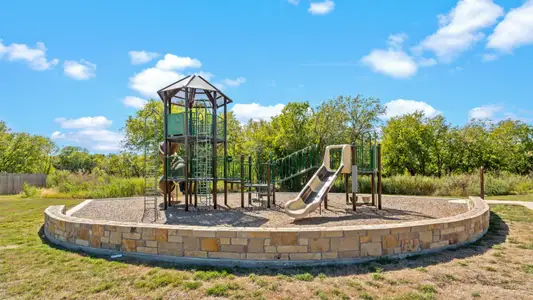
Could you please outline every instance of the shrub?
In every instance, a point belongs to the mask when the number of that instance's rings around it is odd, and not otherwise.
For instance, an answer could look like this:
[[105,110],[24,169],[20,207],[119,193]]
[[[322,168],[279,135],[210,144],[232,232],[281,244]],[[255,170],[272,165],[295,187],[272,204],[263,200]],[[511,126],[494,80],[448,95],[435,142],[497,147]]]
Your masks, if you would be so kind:
[[313,281],[314,277],[312,274],[308,273],[303,273],[301,274],[297,274],[294,276],[297,280],[304,281]]
[[524,195],[533,192],[533,181],[523,181],[516,183],[513,189],[515,193],[522,195]]
[[238,284],[232,283],[228,283],[226,284],[216,284],[206,290],[206,294],[211,296],[226,297],[229,295],[229,291],[232,290],[237,290],[241,288]]
[[22,194],[23,199],[24,198],[30,198],[37,197],[39,193],[39,191],[36,186],[32,186],[26,182],[24,182]]

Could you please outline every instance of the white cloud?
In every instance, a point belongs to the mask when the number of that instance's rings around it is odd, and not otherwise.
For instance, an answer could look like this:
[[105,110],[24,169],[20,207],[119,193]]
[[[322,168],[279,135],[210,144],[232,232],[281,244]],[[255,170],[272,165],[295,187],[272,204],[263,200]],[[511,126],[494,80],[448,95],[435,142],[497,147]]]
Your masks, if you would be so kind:
[[251,103],[249,104],[235,104],[231,110],[235,115],[237,119],[242,123],[247,123],[250,119],[255,120],[268,120],[273,117],[280,114],[282,110],[285,106],[284,104],[277,104],[273,106],[263,106],[257,103]]
[[483,61],[492,61],[497,59],[499,57],[495,54],[490,53],[487,53],[483,54],[483,58],[482,56]]
[[69,129],[87,129],[106,128],[112,125],[112,121],[103,116],[96,116],[94,117],[83,117],[76,119],[68,119],[61,117],[55,119],[55,122],[59,124],[62,128]]
[[401,48],[404,42],[408,39],[408,35],[404,33],[399,33],[397,34],[393,34],[388,37],[388,43],[390,47],[397,48]]
[[381,73],[396,78],[408,78],[416,74],[418,68],[416,63],[413,58],[406,53],[400,50],[388,49],[389,50],[374,49],[366,56],[361,59],[362,63],[371,68],[375,72]]
[[51,138],[55,140],[61,140],[71,144],[83,147],[89,149],[90,151],[105,152],[118,152],[121,148],[121,142],[124,137],[121,133],[104,129],[85,129],[87,130],[82,130],[64,133],[57,131],[52,134]]
[[374,49],[367,55],[362,58],[360,62],[369,67],[375,72],[384,74],[396,78],[408,78],[417,73],[418,66],[413,57],[412,57],[402,50],[402,45],[408,37],[405,33],[401,33],[397,34],[393,34],[388,37],[387,43],[389,46],[387,50],[379,49]]
[[199,75],[200,76],[208,81],[210,81],[214,76],[215,78],[215,75],[209,72],[199,71],[201,72],[195,73],[195,75]]
[[432,66],[438,63],[437,62],[434,58],[427,58],[421,57],[417,59],[417,61],[418,65],[422,67],[427,67]]
[[516,114],[512,112],[505,112],[504,114],[504,118],[502,119],[509,119],[519,121],[526,123],[528,123],[533,122],[533,118],[529,118],[524,116],[519,116]]
[[221,83],[214,83],[214,85],[217,89],[221,90],[225,89],[225,85]]
[[414,50],[419,51],[427,50],[432,51],[443,61],[448,62],[454,59],[460,53],[468,49],[476,42],[484,38],[484,34],[481,30],[491,26],[496,23],[498,18],[503,15],[503,9],[490,0],[460,0],[454,8],[447,14],[438,16],[439,22],[439,28],[437,32],[425,38]]
[[4,45],[2,40],[0,40],[0,58],[6,55],[8,61],[24,61],[28,64],[30,68],[34,70],[41,71],[49,69],[53,67],[59,63],[59,60],[56,58],[49,60],[46,57],[46,53],[47,49],[43,42],[37,42],[35,48],[31,48],[25,44],[21,44],[13,43],[9,45]]
[[79,80],[86,80],[95,77],[96,65],[91,63],[88,61],[82,59],[80,62],[72,61],[64,61],[64,73],[68,76],[74,79]]
[[147,101],[138,97],[132,96],[127,96],[122,100],[123,104],[127,107],[132,107],[138,109],[142,109],[147,102]]
[[223,84],[231,87],[236,87],[241,85],[242,84],[246,82],[246,79],[243,77],[239,77],[235,79],[225,79],[223,80]]
[[55,122],[59,124],[62,129],[74,129],[74,131],[64,132],[58,131],[52,132],[51,139],[64,141],[70,144],[76,145],[87,148],[92,151],[107,152],[114,152],[120,150],[120,144],[124,137],[122,133],[105,129],[112,125],[112,121],[102,116],[95,117],[84,117],[76,119],[56,118]]
[[528,44],[533,44],[533,0],[530,0],[525,2],[522,6],[510,10],[501,22],[496,27],[493,32],[488,38],[487,47],[504,51],[509,51],[520,46]]
[[329,13],[334,9],[335,5],[336,4],[332,1],[330,0],[326,0],[322,2],[311,2],[310,6],[308,10],[311,14],[316,15],[324,15]]
[[472,119],[492,119],[496,113],[497,113],[503,110],[503,107],[498,105],[494,105],[490,104],[492,105],[487,105],[474,108],[469,111],[469,118]]
[[141,64],[146,63],[158,57],[159,55],[160,54],[154,52],[140,51],[130,51],[129,54],[131,59],[131,63],[134,64]]
[[419,111],[423,112],[426,117],[431,117],[441,113],[426,102],[411,100],[397,99],[389,102],[385,104],[386,111],[384,118],[386,119],[412,113]]
[[59,131],[56,131],[52,133],[51,138],[52,140],[59,139],[64,139],[66,137],[65,134],[64,134]]
[[[181,57],[171,54],[166,54],[163,59],[160,59],[157,63],[155,67],[145,69],[129,78],[129,84],[132,89],[148,97],[157,97],[157,91],[162,88],[186,76],[184,74],[176,72],[175,70],[182,70],[188,68],[200,68],[201,64],[199,60],[188,57]],[[208,72],[201,71],[197,73],[209,81],[214,75]]]
[[173,71],[168,70],[164,70],[157,68],[148,68],[133,76],[129,78],[129,84],[132,89],[137,91],[143,95],[149,97],[157,97],[157,91],[162,88],[184,77],[184,75]]
[[289,3],[293,5],[298,5],[299,4],[299,0],[288,0]]
[[[161,59],[156,63],[155,67],[147,68],[136,74],[132,75],[129,79],[129,87],[146,97],[157,97],[157,91],[181,79],[189,74],[193,74],[201,76],[210,82],[215,75],[209,72],[201,70],[197,72],[181,72],[176,71],[189,68],[200,68],[201,64],[199,60],[188,57],[181,57],[171,54],[166,54],[163,59]],[[246,81],[242,76],[236,79],[226,79],[214,84],[218,89],[223,89],[227,86],[235,87],[240,85]]]
[[156,65],[156,68],[167,70],[182,70],[188,68],[201,68],[201,63],[199,60],[188,57],[181,57],[171,54],[166,54],[163,59],[159,60]]

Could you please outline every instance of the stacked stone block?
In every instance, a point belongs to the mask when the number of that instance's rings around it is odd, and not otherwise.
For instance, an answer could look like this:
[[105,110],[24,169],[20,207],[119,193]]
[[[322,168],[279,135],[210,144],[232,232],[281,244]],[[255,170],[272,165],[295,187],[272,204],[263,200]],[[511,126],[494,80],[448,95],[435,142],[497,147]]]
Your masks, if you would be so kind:
[[389,224],[337,227],[289,228],[242,228],[210,227],[108,222],[88,220],[65,215],[65,206],[52,206],[45,210],[45,233],[53,241],[86,247],[136,253],[182,257],[240,260],[294,260],[298,261],[317,260],[339,260],[398,255],[445,247],[475,240],[488,230],[490,212],[487,204],[481,198],[471,198],[469,203],[470,211],[454,217],[425,221],[419,221],[400,224]]

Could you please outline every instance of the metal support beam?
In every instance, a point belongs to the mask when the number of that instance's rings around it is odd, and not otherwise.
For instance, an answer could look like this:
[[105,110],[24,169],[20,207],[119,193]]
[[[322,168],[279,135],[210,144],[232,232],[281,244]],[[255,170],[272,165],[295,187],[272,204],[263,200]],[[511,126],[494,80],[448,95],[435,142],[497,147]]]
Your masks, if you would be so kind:
[[249,179],[248,184],[248,204],[251,205],[251,192],[252,174],[252,159],[250,155],[248,158],[248,175]]
[[270,161],[267,165],[266,171],[267,171],[266,177],[267,181],[267,208],[270,208],[270,201],[271,195],[270,197],[271,187],[271,177],[270,170],[271,166],[270,165]]
[[375,187],[375,172],[376,171],[372,170],[371,177],[371,196],[372,206],[374,206],[376,205],[375,198],[375,192],[376,188]]
[[[189,171],[189,161],[190,159],[189,142],[188,138],[189,134],[189,95],[188,88],[185,88],[185,108],[184,117],[185,127],[185,135],[184,148],[185,152],[184,156],[185,163],[184,170],[185,184],[184,182],[185,211],[189,210]],[[166,120],[166,115],[165,118]]]
[[240,160],[241,164],[240,171],[240,181],[241,201],[241,208],[244,208],[244,184],[245,180],[244,175],[244,155],[241,155]]
[[[227,163],[228,165],[227,158],[227,106],[226,101],[224,101],[223,109],[224,119],[223,129],[224,131],[223,135],[224,155],[223,165],[224,185],[224,205],[226,206],[228,205],[227,200],[228,196],[227,181]],[[215,140],[216,138],[216,132],[215,134]],[[216,105],[216,100],[215,102],[215,107]]]
[[277,171],[276,164],[274,164],[273,175],[273,186],[272,193],[273,199],[272,197],[272,202],[275,206],[276,202],[276,181]]
[[382,161],[381,148],[381,144],[378,144],[377,146],[377,150],[378,170],[378,209],[382,210]]
[[217,209],[217,153],[217,140],[216,136],[217,130],[217,107],[215,97],[216,99],[216,92],[214,92],[214,97],[208,97],[212,99],[213,106],[212,119],[212,139],[213,165],[212,163],[213,169],[213,186],[212,190],[213,206],[214,209]]
[[[356,152],[357,154],[356,147],[357,147],[356,145],[352,145],[351,147],[351,151],[352,155],[351,156],[352,166],[356,166],[356,161],[357,163],[356,156]],[[356,208],[357,196],[356,190],[353,186],[352,188],[352,207],[353,211],[356,211]],[[357,174],[352,174],[352,176],[357,176]],[[352,169],[353,171],[353,168]]]
[[164,146],[163,157],[163,164],[164,164],[163,168],[164,174],[163,173],[164,187],[163,191],[164,197],[163,196],[164,203],[164,207],[165,211],[167,209],[168,191],[168,174],[167,165],[168,147],[167,143],[168,125],[167,121],[168,109],[168,105],[169,99],[167,98],[168,94],[169,93],[165,93],[164,100],[164,141],[163,141],[165,148]]
[[484,189],[485,184],[484,183],[484,167],[481,167],[480,170],[480,198],[483,199],[484,199],[485,192]]

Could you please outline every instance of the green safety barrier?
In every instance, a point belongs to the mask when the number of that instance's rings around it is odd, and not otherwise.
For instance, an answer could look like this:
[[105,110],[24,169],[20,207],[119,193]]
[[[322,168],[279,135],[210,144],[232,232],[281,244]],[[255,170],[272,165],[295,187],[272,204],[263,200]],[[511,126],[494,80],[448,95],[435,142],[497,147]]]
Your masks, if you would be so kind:
[[[270,181],[281,182],[294,178],[317,168],[322,164],[323,154],[318,147],[318,145],[312,145],[279,159],[263,162],[251,161],[249,157],[245,157],[242,162],[240,156],[235,157],[229,156],[217,156],[217,178],[232,180],[243,180],[249,182],[254,182],[265,183],[267,180],[267,169],[270,164]],[[355,152],[356,156],[355,160],[359,172],[374,172],[377,168],[377,147],[372,145],[358,145]],[[167,173],[169,177],[184,177],[183,169],[175,170],[175,159],[167,158]],[[331,153],[332,165],[340,164],[340,151]],[[196,164],[189,162],[189,169],[190,179],[194,178]],[[226,176],[224,176],[224,164],[226,164]],[[243,173],[241,173],[241,164]],[[174,160],[174,164],[170,162]]]
[[[197,134],[196,130],[199,125],[209,127],[203,131],[207,131],[208,136],[213,136],[212,118],[212,114],[208,112],[202,112],[201,114],[197,114],[194,111],[189,114],[189,136],[196,136]],[[185,131],[185,112],[167,114],[168,136],[177,136],[184,135]],[[221,115],[217,115],[217,124],[216,137],[222,139],[224,136],[224,119]]]

